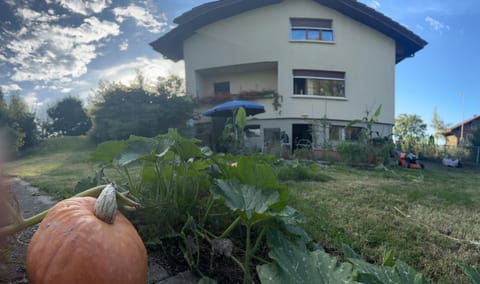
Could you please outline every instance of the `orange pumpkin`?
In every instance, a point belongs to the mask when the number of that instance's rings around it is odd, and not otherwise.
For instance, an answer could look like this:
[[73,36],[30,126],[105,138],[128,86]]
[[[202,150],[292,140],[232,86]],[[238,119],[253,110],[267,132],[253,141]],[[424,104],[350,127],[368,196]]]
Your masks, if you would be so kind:
[[96,217],[94,211],[96,199],[92,197],[81,197],[68,199],[60,202],[53,207],[42,222],[30,242],[27,253],[27,272],[29,281],[34,284],[47,283],[51,284],[58,283],[115,283],[144,284],[147,280],[147,256],[144,244],[133,226],[124,215],[114,209],[114,224],[109,224]]

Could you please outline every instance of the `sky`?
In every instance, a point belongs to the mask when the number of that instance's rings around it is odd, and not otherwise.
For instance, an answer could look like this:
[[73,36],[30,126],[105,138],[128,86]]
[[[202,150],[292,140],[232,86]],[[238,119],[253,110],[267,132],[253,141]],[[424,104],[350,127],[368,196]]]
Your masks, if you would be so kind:
[[[46,109],[68,95],[76,96],[86,101],[97,89],[100,81],[129,83],[140,71],[146,78],[147,82],[154,82],[160,76],[177,75],[184,76],[184,64],[163,59],[161,55],[153,50],[149,44],[173,27],[173,19],[194,7],[210,1],[196,0],[140,0],[136,1],[118,0],[0,0],[0,85],[6,95],[16,92],[23,96],[30,107],[40,118],[44,118]],[[396,66],[395,107],[395,116],[402,114],[417,114],[430,126],[435,108],[446,124],[451,126],[480,113],[480,56],[477,50],[480,43],[480,0],[360,0],[364,3],[400,23],[427,41],[428,45],[413,57],[405,59]]]

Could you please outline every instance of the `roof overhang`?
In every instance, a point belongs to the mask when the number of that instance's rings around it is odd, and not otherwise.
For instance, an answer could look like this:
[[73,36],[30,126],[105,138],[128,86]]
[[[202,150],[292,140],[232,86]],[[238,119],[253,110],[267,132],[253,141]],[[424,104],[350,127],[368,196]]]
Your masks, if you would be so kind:
[[[257,8],[282,2],[283,0],[221,0],[208,3],[198,6],[176,18],[174,21],[178,26],[150,44],[154,49],[169,59],[176,61],[183,59],[183,42],[195,33],[194,32],[202,27],[220,20]],[[396,64],[406,58],[411,57],[425,46],[427,42],[402,25],[396,22],[390,18],[367,6],[354,0],[313,0],[320,4],[335,10],[376,30],[395,40],[396,46]]]

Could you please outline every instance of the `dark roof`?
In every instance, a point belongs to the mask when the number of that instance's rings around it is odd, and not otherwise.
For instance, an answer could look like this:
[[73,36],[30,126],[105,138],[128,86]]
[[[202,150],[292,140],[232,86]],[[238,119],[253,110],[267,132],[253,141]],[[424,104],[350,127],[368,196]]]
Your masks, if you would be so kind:
[[480,120],[480,116],[475,115],[475,116],[471,118],[459,123],[452,126],[446,129],[441,133],[446,136],[451,135],[452,135],[454,130],[461,128],[462,125],[467,125],[472,122],[478,120]]
[[[282,2],[284,0],[219,0],[198,6],[176,18],[174,21],[178,26],[150,44],[155,50],[162,54],[167,58],[177,61],[183,59],[183,41],[191,36],[194,32],[202,27],[215,22],[241,13],[253,9]],[[396,61],[397,63],[406,58],[412,56],[428,43],[405,27],[379,12],[365,5],[354,0],[312,0],[320,4],[333,9],[382,33],[395,40],[396,44]]]

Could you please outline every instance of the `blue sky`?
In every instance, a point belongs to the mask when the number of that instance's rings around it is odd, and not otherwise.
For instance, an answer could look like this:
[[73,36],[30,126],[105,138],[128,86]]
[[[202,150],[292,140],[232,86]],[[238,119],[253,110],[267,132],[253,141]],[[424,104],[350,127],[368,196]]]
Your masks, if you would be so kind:
[[[137,70],[143,73],[152,82],[159,76],[174,74],[183,75],[183,62],[175,63],[164,59],[147,44],[172,28],[172,21],[175,17],[197,5],[208,2],[200,0],[146,0],[138,1],[116,0],[1,0],[0,5],[0,85],[5,92],[19,92],[40,117],[46,108],[65,96],[71,94],[86,100],[98,86],[100,80],[129,82],[135,77]],[[397,21],[425,39],[430,43],[413,58],[406,59],[396,66],[396,116],[403,113],[420,115],[425,123],[430,124],[435,106],[442,119],[449,125],[460,123],[462,116],[466,119],[480,113],[480,57],[477,50],[480,45],[480,2],[476,0],[403,0],[361,0],[366,4]]]

